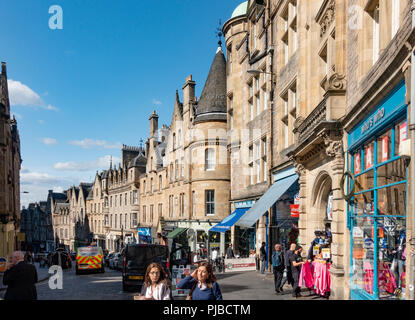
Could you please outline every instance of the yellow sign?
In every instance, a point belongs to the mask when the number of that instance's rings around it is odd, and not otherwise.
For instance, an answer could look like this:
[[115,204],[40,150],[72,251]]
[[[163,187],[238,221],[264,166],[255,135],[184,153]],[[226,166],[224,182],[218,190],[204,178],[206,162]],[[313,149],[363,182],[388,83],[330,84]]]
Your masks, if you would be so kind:
[[322,250],[322,258],[325,259],[330,259],[330,250],[329,248],[325,248],[323,249]]
[[25,233],[21,232],[19,232],[17,237],[18,239],[18,241],[25,241]]

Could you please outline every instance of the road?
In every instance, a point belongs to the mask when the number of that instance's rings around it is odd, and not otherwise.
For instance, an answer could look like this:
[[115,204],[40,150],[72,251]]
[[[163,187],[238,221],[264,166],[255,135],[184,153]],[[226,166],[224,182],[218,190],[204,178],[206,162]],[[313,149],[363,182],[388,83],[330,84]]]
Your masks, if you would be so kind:
[[[133,296],[138,292],[123,292],[121,272],[107,268],[105,273],[79,275],[75,275],[75,271],[73,267],[72,270],[64,270],[63,275],[63,284],[62,289],[51,290],[49,286],[49,279],[37,284],[38,300],[133,300]],[[284,295],[275,295],[273,288],[273,277],[269,273],[267,276],[261,275],[254,270],[249,272],[241,272],[221,274],[217,274],[217,280],[220,286],[224,300],[292,300],[292,288],[286,284]],[[309,296],[308,292],[305,292],[302,299],[315,299],[318,297]]]
[[49,279],[38,284],[37,285],[38,299],[41,300],[132,300],[136,292],[122,292],[122,281],[121,272],[107,268],[105,273],[90,274],[76,275],[74,267],[72,270],[64,270],[63,277],[62,289],[51,290],[49,286]]

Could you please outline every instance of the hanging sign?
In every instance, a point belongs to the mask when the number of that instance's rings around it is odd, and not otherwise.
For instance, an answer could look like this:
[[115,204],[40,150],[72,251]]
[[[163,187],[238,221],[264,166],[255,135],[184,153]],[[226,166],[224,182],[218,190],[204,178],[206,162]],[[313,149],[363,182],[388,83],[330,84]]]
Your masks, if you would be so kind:
[[366,154],[365,159],[366,163],[365,168],[367,169],[372,167],[373,166],[372,151],[372,147],[373,146],[369,145],[366,150]]
[[328,200],[326,216],[328,220],[332,220],[333,218],[333,205],[332,207],[333,201],[333,194],[331,193],[328,198]]
[[399,153],[400,155],[402,154],[404,147],[403,149],[404,143],[402,143],[408,139],[407,122],[407,120],[399,125]]
[[389,138],[390,137],[386,136],[382,139],[382,162],[384,162],[388,160],[389,158]]
[[299,193],[297,193],[294,198],[294,203],[295,205],[299,205],[300,203],[300,198]]
[[322,258],[325,259],[330,259],[330,250],[329,248],[325,248],[323,249],[322,250]]
[[317,246],[313,246],[313,255],[315,256],[319,254],[319,251],[320,247],[318,244]]
[[290,204],[291,213],[291,217],[296,218],[300,217],[299,216],[299,204],[292,204],[291,206]]
[[354,170],[355,174],[359,174],[361,171],[361,156],[359,151],[358,153],[356,153],[354,157],[355,161],[355,166]]

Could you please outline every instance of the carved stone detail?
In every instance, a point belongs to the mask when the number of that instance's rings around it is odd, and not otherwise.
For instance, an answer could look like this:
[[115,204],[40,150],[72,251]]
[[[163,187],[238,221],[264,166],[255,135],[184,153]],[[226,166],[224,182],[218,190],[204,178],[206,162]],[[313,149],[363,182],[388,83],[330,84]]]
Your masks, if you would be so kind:
[[321,26],[320,33],[320,37],[322,38],[326,33],[330,26],[333,22],[335,18],[335,1],[333,0],[331,0],[321,20],[320,25]]
[[346,90],[346,79],[345,75],[334,73],[329,79],[329,80],[326,86],[326,91],[331,90]]

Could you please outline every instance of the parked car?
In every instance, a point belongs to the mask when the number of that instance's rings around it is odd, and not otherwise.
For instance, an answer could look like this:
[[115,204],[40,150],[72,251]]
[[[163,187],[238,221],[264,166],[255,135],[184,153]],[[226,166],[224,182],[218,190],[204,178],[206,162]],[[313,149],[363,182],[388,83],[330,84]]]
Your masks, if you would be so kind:
[[120,258],[120,253],[114,253],[113,257],[109,260],[109,268],[112,269],[117,269],[118,261]]
[[114,253],[110,253],[106,255],[104,259],[105,265],[107,267],[109,267],[109,263],[110,259],[112,259],[114,255]]
[[136,287],[140,290],[143,283],[146,270],[149,264],[155,262],[160,263],[164,269],[168,279],[170,279],[170,271],[168,267],[169,255],[169,251],[167,246],[150,244],[129,244],[123,249],[121,258],[122,260],[122,286],[124,291],[128,290],[132,287]]

